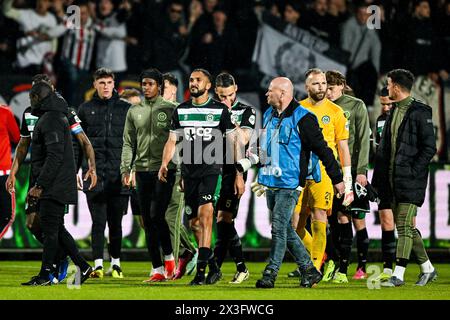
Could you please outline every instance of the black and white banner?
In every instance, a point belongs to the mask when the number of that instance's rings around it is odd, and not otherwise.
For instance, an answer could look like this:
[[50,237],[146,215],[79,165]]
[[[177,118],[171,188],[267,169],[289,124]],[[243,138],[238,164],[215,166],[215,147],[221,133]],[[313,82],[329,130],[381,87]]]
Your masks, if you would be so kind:
[[267,24],[262,24],[259,29],[255,48],[253,54],[252,61],[256,63],[259,67],[259,71],[265,75],[261,85],[262,89],[267,89],[268,85],[273,77],[281,76],[288,77],[293,83],[297,91],[301,93],[305,93],[304,85],[305,79],[304,73],[309,69],[317,67],[325,71],[330,70],[337,70],[345,74],[346,72],[346,66],[331,59],[320,52],[314,49],[314,45],[309,47],[302,42],[297,41],[294,37],[291,37],[292,33],[282,33],[276,30]]

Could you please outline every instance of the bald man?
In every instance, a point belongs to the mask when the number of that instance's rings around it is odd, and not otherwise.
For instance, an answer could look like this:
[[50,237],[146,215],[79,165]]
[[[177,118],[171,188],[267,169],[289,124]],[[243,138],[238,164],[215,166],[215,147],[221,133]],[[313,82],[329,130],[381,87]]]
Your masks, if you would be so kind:
[[306,182],[306,178],[311,175],[316,181],[320,181],[320,174],[319,159],[324,163],[327,172],[336,188],[338,193],[343,194],[344,190],[343,178],[332,151],[327,145],[321,132],[316,118],[313,114],[304,108],[294,99],[293,86],[288,78],[279,77],[272,80],[266,94],[268,103],[271,107],[264,113],[263,124],[266,134],[260,141],[261,153],[267,155],[258,175],[258,182],[252,183],[252,190],[259,196],[266,193],[267,205],[271,212],[272,232],[272,239],[270,255],[270,260],[263,273],[263,277],[257,281],[256,288],[273,288],[279,270],[287,247],[294,257],[302,276],[300,286],[305,287],[313,287],[321,280],[322,275],[314,266],[311,259],[299,237],[290,223],[292,213],[298,198]]

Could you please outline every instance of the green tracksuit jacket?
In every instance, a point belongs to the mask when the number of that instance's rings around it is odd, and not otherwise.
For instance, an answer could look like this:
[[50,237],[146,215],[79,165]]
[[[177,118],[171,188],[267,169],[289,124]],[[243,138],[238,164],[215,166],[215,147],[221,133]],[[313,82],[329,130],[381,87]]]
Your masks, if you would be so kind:
[[[169,135],[169,131],[172,114],[176,107],[175,103],[166,100],[159,96],[150,100],[145,99],[139,104],[132,106],[128,111],[125,124],[123,139],[123,144],[120,169],[121,174],[130,172],[132,168],[137,172],[148,171],[158,171],[161,165],[163,150]],[[176,165],[171,162],[168,167],[170,169],[175,169]]]

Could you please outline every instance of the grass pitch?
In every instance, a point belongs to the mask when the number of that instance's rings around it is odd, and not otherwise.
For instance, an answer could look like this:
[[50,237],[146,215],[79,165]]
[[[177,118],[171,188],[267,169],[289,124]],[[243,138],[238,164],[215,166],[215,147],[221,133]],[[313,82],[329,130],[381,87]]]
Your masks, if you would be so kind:
[[226,300],[353,300],[424,300],[432,299],[450,300],[450,264],[436,264],[435,266],[439,274],[438,280],[424,287],[418,287],[414,286],[419,270],[419,266],[411,264],[408,268],[405,279],[407,283],[404,287],[394,288],[368,289],[366,280],[351,280],[356,265],[349,266],[349,284],[321,283],[313,289],[300,288],[298,279],[288,278],[287,273],[295,269],[295,263],[283,263],[274,289],[255,289],[255,283],[261,276],[266,263],[247,263],[251,275],[249,280],[239,285],[232,285],[227,283],[232,279],[235,269],[234,264],[230,262],[225,263],[222,268],[224,276],[222,280],[215,285],[206,285],[199,287],[192,287],[188,285],[194,275],[186,276],[180,280],[161,283],[149,284],[141,282],[148,277],[151,265],[147,262],[122,262],[125,279],[114,279],[108,276],[101,279],[88,279],[80,289],[69,289],[65,282],[61,284],[48,287],[24,287],[19,284],[28,280],[39,271],[40,262],[34,261],[0,261],[0,299],[39,299],[62,300],[97,300],[101,299],[122,300]]

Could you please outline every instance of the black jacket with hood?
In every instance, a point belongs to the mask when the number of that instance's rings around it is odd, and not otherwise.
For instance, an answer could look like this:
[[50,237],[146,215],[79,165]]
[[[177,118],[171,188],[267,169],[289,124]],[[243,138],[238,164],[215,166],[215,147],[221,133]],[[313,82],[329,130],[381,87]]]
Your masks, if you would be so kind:
[[77,204],[77,191],[75,163],[73,154],[72,139],[67,118],[68,106],[63,98],[54,93],[53,92],[33,107],[33,114],[39,117],[32,138],[31,163],[31,177],[30,181],[32,185],[37,185],[43,188],[41,199],[51,199],[64,204]]

